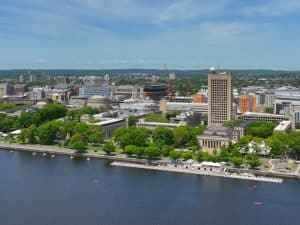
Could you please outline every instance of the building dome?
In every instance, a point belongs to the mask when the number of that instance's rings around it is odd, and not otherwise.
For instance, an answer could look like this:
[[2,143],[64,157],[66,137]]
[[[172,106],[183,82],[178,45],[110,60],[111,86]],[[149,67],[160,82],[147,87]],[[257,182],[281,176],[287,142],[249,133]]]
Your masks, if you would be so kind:
[[39,101],[41,102],[37,102],[35,106],[40,109],[41,108],[42,108],[46,105],[48,104],[45,102]]
[[107,108],[108,106],[109,101],[107,97],[99,95],[95,95],[93,96],[88,99],[87,106],[89,106],[93,108],[99,108],[103,107]]

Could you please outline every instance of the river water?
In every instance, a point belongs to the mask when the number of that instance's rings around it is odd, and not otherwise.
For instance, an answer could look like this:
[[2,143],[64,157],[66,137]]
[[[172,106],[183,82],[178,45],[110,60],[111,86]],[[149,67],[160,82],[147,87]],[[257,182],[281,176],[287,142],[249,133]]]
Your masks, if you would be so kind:
[[[72,160],[68,157],[60,156],[53,158],[40,155],[32,156],[31,153],[12,152],[0,150],[0,225],[7,225],[103,225],[213,225],[295,225],[300,224],[300,181],[292,180],[285,180],[282,184],[267,183],[194,175],[109,166],[109,161],[93,159],[89,160]],[[263,204],[255,205],[257,201]]]

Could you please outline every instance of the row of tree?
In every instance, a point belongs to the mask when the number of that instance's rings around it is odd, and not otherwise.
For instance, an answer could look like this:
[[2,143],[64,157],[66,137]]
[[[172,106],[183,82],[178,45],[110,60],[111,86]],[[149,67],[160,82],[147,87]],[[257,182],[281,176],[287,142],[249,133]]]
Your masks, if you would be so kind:
[[104,134],[104,130],[101,126],[93,125],[88,125],[82,122],[70,121],[64,122],[56,120],[51,120],[53,121],[46,122],[40,125],[41,126],[32,125],[27,128],[23,129],[19,136],[19,140],[23,143],[37,144],[37,143],[41,144],[50,145],[58,143],[80,151],[85,151],[88,144],[93,145],[99,145],[103,143]]
[[200,134],[205,130],[205,126],[201,125],[197,127],[181,126],[176,128],[172,130],[167,128],[161,127],[156,128],[152,131],[148,129],[141,127],[137,127],[133,126],[126,128],[120,128],[114,131],[114,138],[115,142],[119,144],[122,149],[129,145],[133,145],[139,147],[146,147],[150,145],[150,144],[154,144],[161,149],[164,145],[180,148],[189,147],[197,150],[199,147],[196,135]]
[[32,125],[38,126],[45,122],[54,120],[55,119],[61,118],[65,117],[67,111],[66,107],[60,104],[54,103],[53,103],[45,105],[42,109],[38,109],[34,112],[26,112],[22,113],[20,117],[18,117],[8,116],[4,114],[0,114],[0,131],[5,132],[9,132],[13,130],[18,129],[26,128]]

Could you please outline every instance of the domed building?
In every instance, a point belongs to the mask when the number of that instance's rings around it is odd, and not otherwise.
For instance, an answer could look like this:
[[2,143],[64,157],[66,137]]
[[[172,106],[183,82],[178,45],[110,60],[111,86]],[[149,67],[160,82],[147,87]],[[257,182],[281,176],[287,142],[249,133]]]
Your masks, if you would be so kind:
[[48,104],[45,102],[39,101],[41,102],[37,102],[35,106],[36,108],[40,109],[44,107],[44,106]]
[[99,95],[95,95],[91,97],[90,97],[87,102],[87,106],[94,108],[108,108],[109,104],[109,99],[106,97]]

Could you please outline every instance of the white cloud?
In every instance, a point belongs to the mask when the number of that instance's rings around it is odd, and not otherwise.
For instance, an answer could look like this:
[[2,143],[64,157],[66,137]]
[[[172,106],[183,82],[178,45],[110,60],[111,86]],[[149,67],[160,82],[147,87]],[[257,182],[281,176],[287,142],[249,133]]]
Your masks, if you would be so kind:
[[258,15],[267,16],[279,16],[294,13],[300,13],[300,1],[298,0],[277,0],[273,1],[268,1],[264,4],[257,4],[259,5],[245,7],[240,10],[241,13],[250,16]]
[[200,16],[211,17],[217,16],[220,13],[225,12],[224,10],[226,6],[229,1],[225,0],[212,1],[202,0],[184,0],[180,1],[177,1],[169,5],[166,9],[162,10],[159,16],[159,21],[161,22],[176,21],[183,21],[195,18]]
[[246,23],[232,22],[223,23],[217,22],[207,22],[200,25],[203,35],[207,41],[209,41],[215,43],[222,43],[235,40],[235,39],[240,38],[244,31],[246,31],[249,29],[250,25]]

